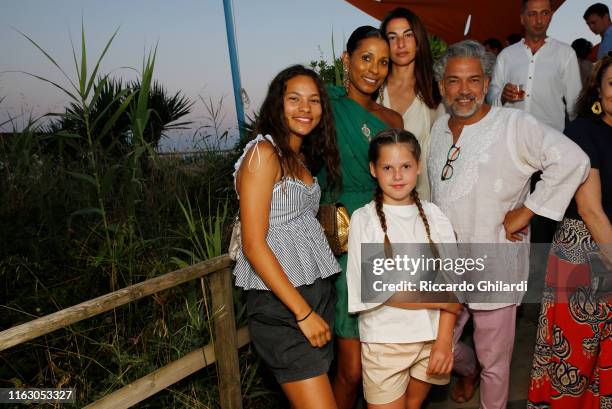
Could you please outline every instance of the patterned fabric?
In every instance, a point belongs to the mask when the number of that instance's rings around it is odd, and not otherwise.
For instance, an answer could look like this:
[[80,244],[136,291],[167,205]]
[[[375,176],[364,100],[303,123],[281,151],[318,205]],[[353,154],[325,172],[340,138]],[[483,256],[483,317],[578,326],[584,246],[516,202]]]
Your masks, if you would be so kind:
[[566,408],[579,409],[612,408],[612,308],[609,302],[596,298],[591,290],[590,273],[586,254],[598,248],[583,222],[566,218],[561,223],[555,235],[549,258],[545,289],[539,321],[531,378],[528,409]]
[[[301,180],[285,177],[274,185],[273,189],[269,219],[269,225],[266,241],[281,265],[285,273],[294,287],[311,284],[318,278],[326,278],[338,272],[340,268],[329,247],[322,228],[316,218],[321,192],[316,177],[312,185],[306,185]],[[255,271],[240,248],[234,269],[235,285],[247,289],[269,290]],[[235,165],[234,182],[241,164],[250,148],[255,146],[253,154],[249,159],[249,166],[253,160],[256,164],[258,160],[252,158],[259,154],[257,143],[266,140],[274,144],[272,137],[268,135],[264,136],[258,135],[255,139],[247,144],[242,155]]]

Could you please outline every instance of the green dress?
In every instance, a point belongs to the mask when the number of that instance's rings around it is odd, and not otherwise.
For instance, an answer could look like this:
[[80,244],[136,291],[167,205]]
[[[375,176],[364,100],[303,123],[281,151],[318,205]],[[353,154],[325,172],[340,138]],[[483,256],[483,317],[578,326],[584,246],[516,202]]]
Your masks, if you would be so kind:
[[[325,168],[316,176],[323,190],[322,203],[332,203],[339,202],[343,204],[351,215],[357,209],[372,201],[376,183],[369,173],[368,155],[369,141],[364,134],[362,128],[365,123],[370,132],[371,138],[380,131],[389,127],[387,125],[353,100],[347,97],[344,87],[330,86],[328,90],[332,105],[336,128],[336,134],[341,163],[342,181],[342,192],[334,193],[327,188]],[[346,277],[347,255],[345,254],[337,258],[342,269],[335,282],[337,298],[335,309],[335,333],[339,336],[345,338],[359,338],[358,322],[357,316],[348,314],[348,295]]]

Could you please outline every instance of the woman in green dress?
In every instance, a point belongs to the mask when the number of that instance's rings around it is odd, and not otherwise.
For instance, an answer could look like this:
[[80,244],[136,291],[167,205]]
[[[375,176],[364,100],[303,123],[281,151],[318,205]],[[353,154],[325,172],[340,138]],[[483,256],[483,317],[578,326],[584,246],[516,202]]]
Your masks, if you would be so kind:
[[[344,69],[344,87],[330,87],[329,91],[336,127],[337,143],[340,155],[340,164],[342,176],[342,186],[340,190],[327,188],[325,171],[318,174],[318,180],[324,190],[323,203],[341,202],[350,213],[372,200],[376,184],[369,173],[368,152],[369,141],[380,131],[389,127],[403,128],[403,118],[394,111],[376,103],[377,92],[386,79],[390,62],[388,44],[379,30],[370,26],[363,26],[356,29],[349,38],[345,52],[342,57]],[[335,329],[338,345],[337,371],[334,381],[334,394],[339,409],[354,407],[361,378],[361,353],[357,317],[348,315],[346,277],[345,273],[347,258],[345,254],[338,259],[342,270],[336,282],[337,301],[335,311]]]

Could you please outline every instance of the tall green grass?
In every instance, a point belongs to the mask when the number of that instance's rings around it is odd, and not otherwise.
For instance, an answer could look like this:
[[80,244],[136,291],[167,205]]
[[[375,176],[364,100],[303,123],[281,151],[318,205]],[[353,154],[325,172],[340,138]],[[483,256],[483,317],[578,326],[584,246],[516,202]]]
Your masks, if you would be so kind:
[[[78,134],[60,128],[52,132],[42,120],[32,119],[21,130],[15,125],[11,136],[0,139],[0,239],[0,329],[5,329],[174,269],[222,253],[228,240],[231,218],[237,207],[230,180],[237,152],[205,151],[188,163],[178,159],[158,157],[148,135],[148,124],[160,115],[150,104],[150,91],[153,84],[156,50],[152,50],[143,58],[138,92],[128,88],[118,92],[99,110],[104,89],[108,89],[110,77],[98,69],[118,33],[113,33],[90,69],[83,27],[79,54],[73,46],[74,73],[73,78],[29,36],[22,34],[64,77],[66,83],[53,82],[32,73],[26,74],[52,86],[70,97],[72,106],[58,119],[80,124]],[[2,352],[0,356],[0,387],[74,387],[77,391],[77,407],[81,407],[210,342],[211,314],[206,287],[195,280]],[[137,406],[154,408],[212,408],[219,407],[215,366],[204,369]],[[252,351],[248,348],[239,354],[245,407],[266,408],[281,405],[277,394],[272,392]],[[128,148],[118,152],[102,142],[106,136],[116,137],[112,127],[128,113],[130,142]],[[235,292],[238,323],[244,325],[244,309],[240,293]],[[220,125],[212,121],[210,130]]]

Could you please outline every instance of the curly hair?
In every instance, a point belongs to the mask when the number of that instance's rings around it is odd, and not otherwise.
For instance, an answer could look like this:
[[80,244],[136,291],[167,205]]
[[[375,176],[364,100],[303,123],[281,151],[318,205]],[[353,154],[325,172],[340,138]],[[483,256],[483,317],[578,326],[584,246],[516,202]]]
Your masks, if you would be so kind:
[[591,108],[595,102],[600,101],[600,91],[604,74],[612,64],[612,56],[607,55],[596,63],[590,76],[588,82],[583,89],[578,98],[576,104],[576,114],[580,117],[587,117],[596,118],[605,115],[605,113],[597,114],[593,113]]
[[326,166],[328,177],[328,184],[332,190],[339,189],[341,185],[340,158],[336,140],[336,130],[329,97],[323,82],[316,72],[301,65],[293,65],[280,72],[271,82],[265,99],[261,107],[254,129],[253,137],[259,134],[267,134],[271,135],[279,151],[281,165],[284,174],[293,175],[299,174],[300,163],[298,155],[290,148],[289,141],[290,131],[284,113],[284,97],[287,82],[297,76],[306,76],[312,78],[318,89],[322,111],[321,120],[302,144],[301,151],[304,155],[309,170],[314,174]]

